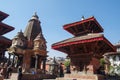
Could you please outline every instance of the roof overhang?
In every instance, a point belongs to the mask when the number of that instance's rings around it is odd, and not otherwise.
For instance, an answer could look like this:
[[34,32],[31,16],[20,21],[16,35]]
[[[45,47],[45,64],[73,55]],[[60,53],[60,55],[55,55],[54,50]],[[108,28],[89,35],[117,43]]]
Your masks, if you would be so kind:
[[14,27],[8,25],[1,22],[0,23],[0,35],[2,35],[15,29],[14,28]]
[[120,47],[120,43],[113,45],[117,48],[119,48]]
[[9,39],[3,36],[0,36],[0,47],[5,47],[3,46],[8,47],[11,45],[12,41]]
[[[74,33],[75,32],[73,28],[75,28],[75,27],[79,27],[79,28],[85,26],[84,29],[85,27],[92,27],[93,24],[95,25],[95,28],[98,28],[94,30],[95,31],[95,33],[103,32],[103,29],[99,23],[98,22],[94,17],[92,17],[82,20],[81,21],[73,22],[73,23],[67,24],[63,26],[64,29],[70,33],[74,35],[77,35]],[[85,26],[85,24],[88,24],[87,26]],[[89,31],[90,29],[88,29]],[[72,28],[70,29],[70,28]],[[97,26],[97,27],[96,27]],[[72,30],[71,30],[72,29]],[[84,32],[85,32],[85,31]],[[88,33],[88,32],[87,33]]]
[[9,15],[1,11],[0,12],[0,22],[5,19],[5,18],[9,16]]
[[107,52],[109,53],[105,53],[104,56],[116,55],[120,55],[120,52]]
[[[72,38],[59,42],[52,45],[52,49],[53,49],[63,52],[68,53],[64,50],[63,49],[63,48],[68,47],[75,45],[79,45],[84,44],[82,45],[86,44],[84,45],[89,44],[93,44],[94,46],[94,42],[102,42],[105,46],[106,44],[109,49],[111,53],[112,52],[116,51],[116,48],[105,38],[102,34],[100,35],[94,35],[96,36],[90,35],[81,37],[81,36],[76,37]],[[91,45],[90,47],[92,47]],[[98,46],[99,46],[99,45],[98,44]],[[106,52],[106,51],[105,50],[105,52]]]

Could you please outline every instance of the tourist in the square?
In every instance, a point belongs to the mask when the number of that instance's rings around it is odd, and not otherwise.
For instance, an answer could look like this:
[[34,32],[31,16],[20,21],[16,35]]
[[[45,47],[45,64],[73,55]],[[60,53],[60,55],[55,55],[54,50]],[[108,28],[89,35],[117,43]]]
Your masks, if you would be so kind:
[[60,62],[59,72],[59,76],[62,77],[64,76],[63,64],[61,63]]
[[70,68],[70,58],[67,56],[65,60],[64,64],[66,68],[66,73],[69,73],[67,74],[71,73]]
[[22,80],[22,66],[19,66],[18,69],[18,80]]
[[0,69],[2,69],[4,67],[4,63],[1,63],[0,65]]
[[4,64],[2,62],[0,65],[0,75],[2,75],[3,71]]
[[10,78],[11,74],[12,76],[12,65],[10,65],[7,67],[6,76],[7,79]]
[[7,63],[5,63],[2,68],[1,67],[0,74],[4,77],[2,78],[6,78],[6,75],[7,71],[6,73],[7,69]]

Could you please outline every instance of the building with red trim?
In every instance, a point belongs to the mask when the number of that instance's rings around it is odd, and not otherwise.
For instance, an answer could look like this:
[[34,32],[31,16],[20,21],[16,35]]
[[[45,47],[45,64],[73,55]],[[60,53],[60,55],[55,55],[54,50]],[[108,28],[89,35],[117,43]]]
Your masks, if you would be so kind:
[[106,39],[102,33],[103,31],[103,29],[96,19],[93,17],[89,17],[91,18],[84,19],[80,21],[79,21],[64,25],[63,28],[70,33],[74,35],[72,38],[66,39],[62,41],[52,44],[52,49],[54,49],[65,53],[70,57],[72,65],[75,66],[78,71],[92,73],[97,73],[97,70],[100,66],[99,60],[103,57],[103,53],[104,54],[107,52],[116,52],[116,48]]

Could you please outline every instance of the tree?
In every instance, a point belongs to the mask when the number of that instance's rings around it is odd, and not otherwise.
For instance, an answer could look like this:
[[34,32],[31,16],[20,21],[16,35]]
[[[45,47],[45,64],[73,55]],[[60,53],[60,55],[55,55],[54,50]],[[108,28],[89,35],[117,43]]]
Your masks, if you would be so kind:
[[70,59],[66,59],[64,63],[64,64],[66,68],[66,73],[70,73]]
[[70,66],[70,61],[65,61],[64,63],[65,67]]

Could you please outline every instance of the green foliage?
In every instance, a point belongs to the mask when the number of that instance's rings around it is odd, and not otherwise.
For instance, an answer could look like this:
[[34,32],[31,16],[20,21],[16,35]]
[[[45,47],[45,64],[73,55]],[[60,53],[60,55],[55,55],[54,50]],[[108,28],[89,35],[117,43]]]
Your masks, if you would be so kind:
[[100,61],[100,65],[103,66],[104,66],[105,62],[104,58],[101,58]]
[[64,64],[66,67],[70,65],[70,61],[68,60],[69,61],[65,61]]
[[109,66],[109,75],[113,76],[117,75],[120,76],[120,66],[115,66],[117,67],[113,66]]
[[114,67],[110,65],[108,68],[109,71],[114,69]]

